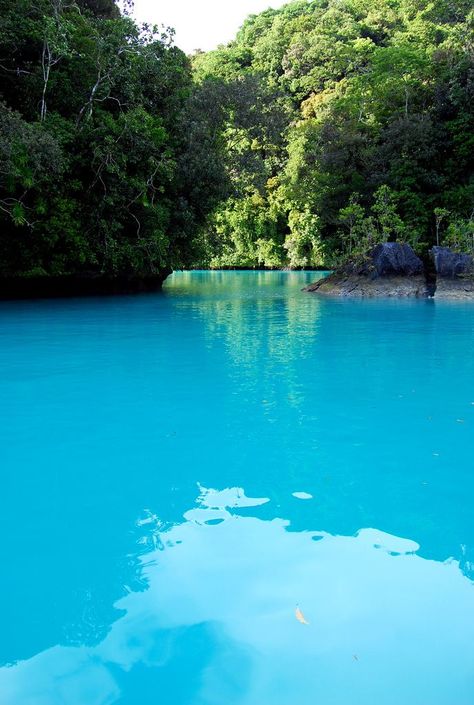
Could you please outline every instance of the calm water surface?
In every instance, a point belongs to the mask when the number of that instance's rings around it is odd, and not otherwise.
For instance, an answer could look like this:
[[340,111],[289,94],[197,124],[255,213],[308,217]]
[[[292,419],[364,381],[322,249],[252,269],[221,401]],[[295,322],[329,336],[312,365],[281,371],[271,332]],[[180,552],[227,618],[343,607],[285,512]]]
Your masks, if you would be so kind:
[[[326,301],[299,291],[315,274],[269,272],[175,273],[162,294],[120,298],[0,304],[0,456],[2,477],[0,499],[0,704],[8,705],[474,705],[474,306],[426,301]],[[309,624],[296,620],[297,605]]]

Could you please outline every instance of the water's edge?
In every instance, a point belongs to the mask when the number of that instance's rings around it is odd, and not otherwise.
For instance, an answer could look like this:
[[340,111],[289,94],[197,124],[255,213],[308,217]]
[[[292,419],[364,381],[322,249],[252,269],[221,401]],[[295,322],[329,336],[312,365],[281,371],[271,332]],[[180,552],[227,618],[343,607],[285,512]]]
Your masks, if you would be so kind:
[[[174,271],[170,268],[159,270],[155,275],[145,277],[121,275],[113,277],[89,273],[81,275],[35,276],[24,276],[0,277],[0,300],[18,300],[79,297],[98,296],[117,296],[131,294],[153,293],[161,290],[164,282]],[[260,267],[241,267],[204,268],[198,267],[177,271],[207,271],[211,272],[228,271],[280,271],[284,272],[303,271],[328,272],[325,268],[312,267],[284,268]]]
[[144,277],[128,276],[118,276],[114,277],[90,274],[84,275],[15,277],[4,277],[0,279],[0,300],[12,300],[101,296],[109,296],[127,294],[156,292],[160,290],[165,279],[172,273],[172,269],[164,269],[151,276]]

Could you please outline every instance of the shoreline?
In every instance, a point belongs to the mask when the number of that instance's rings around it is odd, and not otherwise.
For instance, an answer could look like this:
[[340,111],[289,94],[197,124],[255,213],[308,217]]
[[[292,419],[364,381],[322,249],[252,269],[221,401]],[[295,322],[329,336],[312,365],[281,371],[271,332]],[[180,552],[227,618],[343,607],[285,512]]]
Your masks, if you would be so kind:
[[318,280],[305,287],[303,291],[328,296],[346,298],[413,298],[447,300],[474,300],[474,262],[471,254],[456,251],[444,246],[434,246],[423,260],[417,256],[411,246],[406,243],[386,242],[377,245],[368,253],[364,261],[353,261],[333,272],[327,277]]
[[127,295],[135,295],[160,292],[165,281],[174,271],[181,272],[195,272],[199,271],[218,272],[246,271],[251,272],[292,272],[297,271],[320,272],[331,272],[332,270],[324,268],[299,268],[239,267],[205,268],[193,267],[188,269],[164,270],[154,276],[144,277],[122,276],[112,277],[91,274],[87,275],[37,276],[0,277],[0,301],[32,300],[92,297],[105,297]]
[[332,268],[319,266],[320,267],[273,267],[257,266],[253,267],[249,266],[233,266],[211,267],[201,267],[197,266],[174,271],[281,271],[286,271],[290,272],[297,271],[333,272]]
[[163,270],[155,275],[146,277],[119,276],[115,277],[96,275],[83,275],[4,277],[0,277],[0,301],[29,300],[56,298],[71,298],[78,297],[111,296],[157,292],[161,290],[163,282],[171,274],[171,270]]

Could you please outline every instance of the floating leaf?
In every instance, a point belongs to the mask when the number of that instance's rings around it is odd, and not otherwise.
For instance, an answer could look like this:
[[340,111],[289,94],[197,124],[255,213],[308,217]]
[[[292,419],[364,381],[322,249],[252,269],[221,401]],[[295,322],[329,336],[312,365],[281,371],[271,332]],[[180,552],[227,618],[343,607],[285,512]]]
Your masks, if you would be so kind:
[[309,622],[307,621],[299,607],[297,605],[295,612],[296,619],[302,624],[307,625],[309,625]]

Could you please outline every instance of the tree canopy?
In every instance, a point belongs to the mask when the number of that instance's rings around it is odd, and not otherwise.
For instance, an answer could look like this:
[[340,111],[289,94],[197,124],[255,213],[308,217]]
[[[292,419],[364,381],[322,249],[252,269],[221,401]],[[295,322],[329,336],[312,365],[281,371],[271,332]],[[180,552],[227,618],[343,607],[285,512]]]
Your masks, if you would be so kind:
[[[270,116],[256,106],[252,118],[262,126],[260,133],[229,120],[227,152],[250,148],[253,158],[246,168],[232,170],[233,194],[216,209],[209,231],[208,260],[215,265],[250,264],[308,266],[331,264],[352,250],[375,240],[403,238],[422,251],[440,236],[472,244],[474,210],[473,148],[474,122],[474,13],[468,0],[454,3],[442,0],[328,0],[296,0],[277,10],[270,10],[248,18],[233,43],[194,58],[194,70],[199,81],[214,77],[227,82],[258,80],[262,92],[273,92],[271,117],[286,115],[284,129],[277,134],[265,129]],[[241,141],[235,145],[236,131]],[[439,209],[445,214],[439,221]]]
[[121,16],[112,0],[34,0],[0,0],[0,244],[0,275],[48,275],[81,274],[150,276],[157,272],[189,263],[195,234],[222,195],[221,190],[226,178],[216,156],[221,135],[211,120],[203,120],[202,89],[194,90],[189,59],[173,44],[171,35],[148,26],[138,27],[129,16]]
[[297,0],[248,18],[232,43],[188,58],[174,45],[172,32],[137,24],[108,0],[0,0],[0,276],[89,274],[144,276],[184,266],[327,266],[382,239],[404,239],[421,251],[438,241],[471,248],[474,235],[474,114],[474,13],[468,0],[325,0]]

